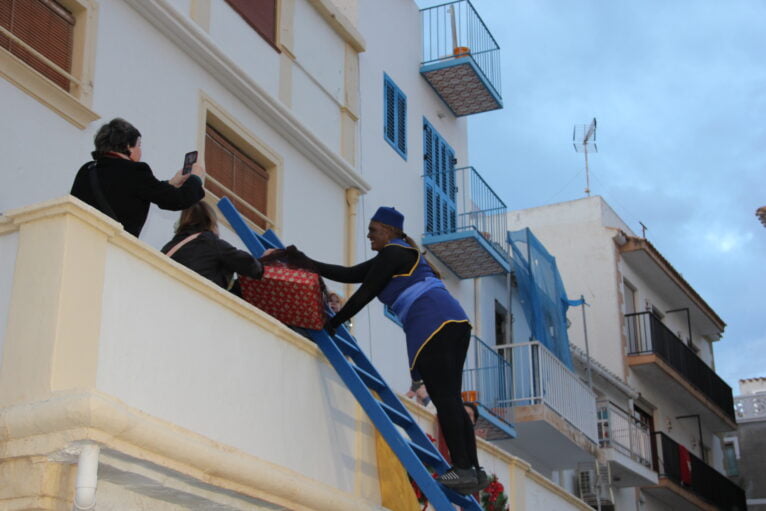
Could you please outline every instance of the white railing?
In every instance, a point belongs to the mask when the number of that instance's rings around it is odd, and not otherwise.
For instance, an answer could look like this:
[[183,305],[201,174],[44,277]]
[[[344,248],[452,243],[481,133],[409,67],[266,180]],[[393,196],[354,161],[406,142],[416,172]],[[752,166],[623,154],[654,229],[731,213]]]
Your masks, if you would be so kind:
[[596,396],[582,381],[545,347],[538,341],[514,344],[502,349],[512,366],[513,385],[512,390],[512,402],[514,406],[545,404],[594,442],[598,442],[596,418]]
[[601,401],[598,405],[598,423],[599,443],[601,447],[614,449],[647,467],[651,467],[651,439],[648,427],[611,402]]
[[734,398],[734,409],[737,422],[740,422],[754,420],[766,420],[766,394],[757,394],[751,395],[738,396]]

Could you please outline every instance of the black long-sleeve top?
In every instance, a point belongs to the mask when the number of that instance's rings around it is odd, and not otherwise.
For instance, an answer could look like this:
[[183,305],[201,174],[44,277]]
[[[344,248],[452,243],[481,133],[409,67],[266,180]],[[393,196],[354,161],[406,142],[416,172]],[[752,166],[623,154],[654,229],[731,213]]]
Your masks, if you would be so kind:
[[[96,171],[102,192],[117,218],[126,231],[138,237],[145,223],[152,202],[162,209],[178,211],[189,207],[203,198],[205,193],[200,178],[194,175],[190,176],[182,186],[177,188],[166,181],[161,181],[155,178],[150,167],[145,163],[107,156],[97,159]],[[89,173],[90,162],[82,166],[77,173],[70,194],[105,213],[101,208],[92,189]]]
[[314,261],[321,276],[341,283],[363,283],[349,299],[338,313],[330,320],[330,324],[333,328],[337,328],[356,314],[382,291],[394,275],[408,273],[417,261],[418,255],[416,251],[408,248],[396,245],[387,245],[374,258],[354,266],[348,267],[328,264]]
[[[171,258],[212,281],[221,287],[226,288],[233,273],[260,279],[263,273],[262,264],[250,254],[233,246],[210,231],[203,231],[198,237],[184,245],[173,254]],[[164,254],[170,251],[175,245],[196,232],[191,230],[178,232],[174,238],[161,249]]]

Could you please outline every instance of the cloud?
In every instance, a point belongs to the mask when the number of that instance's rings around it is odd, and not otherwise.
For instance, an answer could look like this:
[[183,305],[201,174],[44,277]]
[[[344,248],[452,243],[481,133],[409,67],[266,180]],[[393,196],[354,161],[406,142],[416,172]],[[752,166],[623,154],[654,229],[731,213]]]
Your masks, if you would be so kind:
[[713,247],[722,253],[728,253],[733,251],[743,249],[752,239],[754,235],[750,232],[741,233],[733,231],[709,231],[705,236],[706,241]]

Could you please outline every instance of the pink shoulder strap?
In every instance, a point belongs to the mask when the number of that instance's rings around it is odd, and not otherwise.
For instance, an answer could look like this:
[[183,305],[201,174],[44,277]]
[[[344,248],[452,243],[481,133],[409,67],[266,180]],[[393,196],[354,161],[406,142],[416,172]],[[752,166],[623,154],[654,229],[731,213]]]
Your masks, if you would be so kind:
[[192,241],[198,237],[202,232],[198,232],[187,237],[178,243],[169,250],[166,254],[169,258],[170,257],[186,244]]

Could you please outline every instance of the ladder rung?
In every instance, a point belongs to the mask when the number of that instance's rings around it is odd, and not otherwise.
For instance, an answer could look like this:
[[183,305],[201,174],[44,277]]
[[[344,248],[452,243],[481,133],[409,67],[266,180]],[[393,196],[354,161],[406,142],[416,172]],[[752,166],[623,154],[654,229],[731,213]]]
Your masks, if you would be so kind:
[[337,334],[334,339],[341,350],[345,355],[349,356],[353,356],[360,353],[360,349],[355,343],[351,342],[343,336],[339,334]]
[[443,462],[439,454],[435,454],[416,444],[414,442],[408,441],[408,443],[418,457],[425,465],[430,466],[436,466]]
[[382,390],[387,387],[384,382],[376,377],[370,374],[356,365],[351,366],[358,375],[365,383],[368,388],[378,391]]
[[381,406],[394,423],[404,428],[411,426],[413,422],[410,418],[396,410],[390,406],[383,402],[378,402]]

